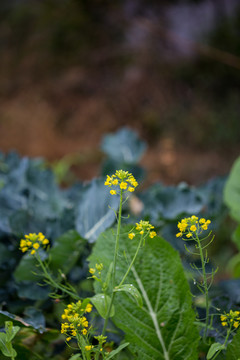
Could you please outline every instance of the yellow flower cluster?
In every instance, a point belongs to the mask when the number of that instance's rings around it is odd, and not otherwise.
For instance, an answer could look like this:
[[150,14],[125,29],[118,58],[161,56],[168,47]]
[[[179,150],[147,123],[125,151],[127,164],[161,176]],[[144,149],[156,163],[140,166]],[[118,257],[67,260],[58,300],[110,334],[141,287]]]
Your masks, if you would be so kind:
[[61,324],[61,333],[66,335],[67,336],[66,340],[69,341],[73,338],[71,337],[76,337],[77,333],[81,332],[83,336],[84,335],[87,335],[88,331],[87,329],[89,325],[87,318],[83,315],[86,313],[90,313],[92,310],[92,305],[88,303],[85,308],[82,306],[82,302],[80,300],[76,303],[72,303],[68,305],[67,306],[64,310],[62,316],[61,316],[63,320],[68,320]]
[[[136,225],[135,230],[139,232],[138,233],[142,235],[146,234],[146,237],[148,234],[150,238],[154,238],[157,235],[155,231],[150,231],[155,228],[154,227],[154,226],[149,223],[149,221],[145,221],[141,220],[140,223],[136,223]],[[128,235],[129,238],[132,239],[136,236],[136,233],[134,232],[130,232]]]
[[124,190],[124,192],[134,192],[135,189],[138,185],[138,183],[132,174],[127,171],[119,170],[117,170],[116,173],[111,176],[107,175],[107,178],[104,184],[105,185],[110,187],[111,188],[110,193],[112,195],[116,195],[120,193],[120,192]]
[[27,235],[25,235],[25,238],[20,240],[20,249],[23,253],[29,251],[27,250],[31,250],[31,255],[35,254],[38,249],[42,246],[42,247],[46,247],[49,243],[49,240],[45,238],[45,236],[41,233],[35,234],[37,233],[30,233]]
[[96,278],[97,277],[93,274],[95,274],[97,270],[99,276],[100,274],[101,276],[101,272],[103,268],[103,264],[101,263],[99,264],[95,264],[95,268],[89,268],[90,275],[91,273],[93,276],[94,277]]
[[222,326],[232,326],[237,329],[239,327],[240,321],[240,312],[238,311],[234,311],[230,310],[230,312],[223,315],[221,315],[221,322]]
[[188,238],[189,238],[193,237],[194,233],[198,235],[202,233],[203,230],[208,230],[208,227],[211,222],[210,220],[205,220],[207,219],[201,218],[199,219],[197,216],[193,215],[191,217],[185,218],[180,221],[182,222],[178,222],[178,227],[179,231],[176,235],[176,237],[181,237],[184,235]]

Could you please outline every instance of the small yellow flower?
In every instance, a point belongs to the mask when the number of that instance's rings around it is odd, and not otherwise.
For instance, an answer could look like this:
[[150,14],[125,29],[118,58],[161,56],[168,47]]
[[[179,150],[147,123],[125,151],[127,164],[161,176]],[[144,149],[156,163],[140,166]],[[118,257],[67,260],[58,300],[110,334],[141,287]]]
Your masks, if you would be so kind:
[[192,236],[192,233],[188,232],[190,233],[186,234],[186,237],[189,238]]
[[195,225],[192,225],[190,228],[191,231],[195,232],[197,229]]
[[222,326],[227,326],[227,322],[222,322]]
[[33,246],[33,248],[37,250],[40,246],[39,243],[34,243]]
[[125,182],[121,182],[120,185],[120,189],[125,189],[123,190],[127,189],[127,183]]
[[131,238],[131,240],[135,237],[135,233],[131,232],[133,233],[129,233],[128,236],[130,240]]
[[238,328],[239,324],[238,320],[237,322],[236,320],[233,325],[235,328]]
[[110,194],[112,195],[116,195],[117,194],[116,190],[110,190]]
[[135,188],[134,190],[134,187],[128,187],[128,191],[130,192],[134,192]]
[[157,235],[155,231],[151,231],[149,235],[151,239],[152,238],[153,238]]
[[176,234],[176,237],[181,237],[183,235],[182,232],[180,232]]
[[85,348],[86,351],[92,351],[90,350],[94,347],[92,345],[89,345],[85,346]]
[[94,268],[90,268],[89,271],[90,274],[94,274],[96,270]]
[[118,180],[116,179],[115,178],[112,182],[112,184],[116,186],[117,184],[118,186]]
[[71,337],[67,337],[66,340],[66,341],[70,341],[71,339]]
[[90,304],[87,304],[85,311],[89,313],[92,311],[92,307],[94,307]]
[[100,271],[102,271],[103,267],[103,264],[101,263],[99,264],[97,264],[95,265],[97,270]]
[[85,328],[82,330],[82,334],[85,335],[87,334],[87,329]]
[[34,255],[36,252],[36,250],[32,250],[31,253],[31,255]]

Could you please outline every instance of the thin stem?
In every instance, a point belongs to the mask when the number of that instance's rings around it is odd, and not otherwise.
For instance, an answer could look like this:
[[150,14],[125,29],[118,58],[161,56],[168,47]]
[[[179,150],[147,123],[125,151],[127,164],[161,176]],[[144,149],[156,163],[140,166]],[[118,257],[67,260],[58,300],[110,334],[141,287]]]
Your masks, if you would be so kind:
[[[119,246],[119,241],[121,225],[122,212],[123,198],[123,191],[121,188],[120,196],[120,200],[118,216],[118,223],[116,237],[115,247],[113,264],[112,279],[112,292],[110,302],[107,313],[102,332],[103,337],[104,336],[106,331],[107,326],[111,311],[115,295],[115,292],[113,291],[115,286],[115,281],[116,267],[117,257]],[[96,360],[98,360],[99,356],[99,352],[96,358]]]
[[112,292],[113,290],[115,285],[115,281],[116,267],[117,257],[119,246],[119,241],[121,225],[122,210],[123,196],[123,191],[121,188],[120,196],[120,200],[118,218],[118,222],[116,238],[115,246],[114,259],[113,264],[112,281]]
[[203,337],[204,341],[206,338],[208,326],[209,320],[209,308],[208,289],[207,280],[205,266],[205,261],[201,244],[201,242],[197,234],[196,233],[196,238],[198,245],[200,255],[202,266],[202,270],[204,285],[205,298],[206,308],[206,317],[205,328]]
[[36,258],[39,263],[44,274],[47,279],[52,285],[54,287],[66,293],[73,298],[77,300],[79,300],[79,296],[76,294],[70,291],[63,286],[57,283],[51,276],[46,269],[46,268],[39,255],[38,253],[36,256]]
[[137,256],[142,244],[143,240],[143,235],[142,235],[136,251],[134,256],[124,276],[120,283],[117,287],[120,287],[124,282],[132,267],[135,261]]

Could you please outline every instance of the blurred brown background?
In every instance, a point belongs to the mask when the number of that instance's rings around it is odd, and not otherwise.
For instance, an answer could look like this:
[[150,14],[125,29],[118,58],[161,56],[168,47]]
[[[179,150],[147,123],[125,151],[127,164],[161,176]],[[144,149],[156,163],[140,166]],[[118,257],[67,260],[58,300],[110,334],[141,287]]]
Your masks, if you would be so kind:
[[223,175],[229,171],[234,160],[240,153],[240,6],[239,0],[184,0],[180,1],[138,0],[92,1],[77,0],[0,0],[0,150],[6,152],[15,148],[21,155],[42,156],[52,162],[68,154],[76,153],[82,156],[74,170],[81,179],[89,179],[98,174],[102,156],[99,147],[103,135],[126,125],[136,130],[148,144],[147,152],[142,160],[142,164],[147,170],[149,183],[159,179],[172,185],[184,180],[191,184],[198,184],[216,175]]

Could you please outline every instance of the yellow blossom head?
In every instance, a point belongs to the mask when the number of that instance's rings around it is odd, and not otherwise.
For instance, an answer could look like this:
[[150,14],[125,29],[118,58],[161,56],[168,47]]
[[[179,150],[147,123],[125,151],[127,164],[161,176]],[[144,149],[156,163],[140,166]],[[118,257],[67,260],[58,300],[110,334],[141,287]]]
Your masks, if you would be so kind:
[[194,238],[196,234],[197,236],[201,234],[204,230],[208,230],[208,227],[211,222],[210,220],[206,220],[203,218],[199,219],[197,216],[193,215],[191,217],[185,218],[180,221],[177,226],[179,231],[176,235],[176,237],[181,237],[186,236],[186,238]]
[[138,183],[132,174],[127,171],[119,170],[118,170],[112,175],[111,176],[107,175],[107,178],[104,184],[109,187],[110,187],[110,194],[113,195],[118,195],[122,192],[126,193],[127,192],[133,192],[138,185]]
[[85,306],[84,303],[79,300],[75,303],[68,304],[63,313],[61,317],[64,321],[61,325],[61,333],[65,334],[68,337],[72,338],[76,337],[79,332],[83,334],[85,337],[88,333],[89,324],[87,318],[83,315],[90,313],[92,310],[92,304],[88,303]]
[[41,233],[35,234],[37,233],[30,233],[27,235],[25,235],[25,238],[20,240],[20,249],[23,253],[29,251],[30,251],[31,256],[32,255],[36,254],[37,250],[41,248],[46,248],[49,244],[49,240],[45,238],[45,236]]
[[240,323],[240,311],[236,311],[230,310],[230,312],[228,313],[222,314],[220,317],[222,326],[227,327],[232,327],[236,329],[239,327]]
[[131,231],[128,235],[129,240],[130,239],[133,239],[136,235],[138,233],[143,236],[144,234],[144,237],[149,235],[150,238],[154,238],[157,235],[155,231],[153,231],[154,227],[154,226],[149,223],[149,221],[144,221],[142,220],[138,223],[136,223],[135,230],[134,228],[135,232]]

